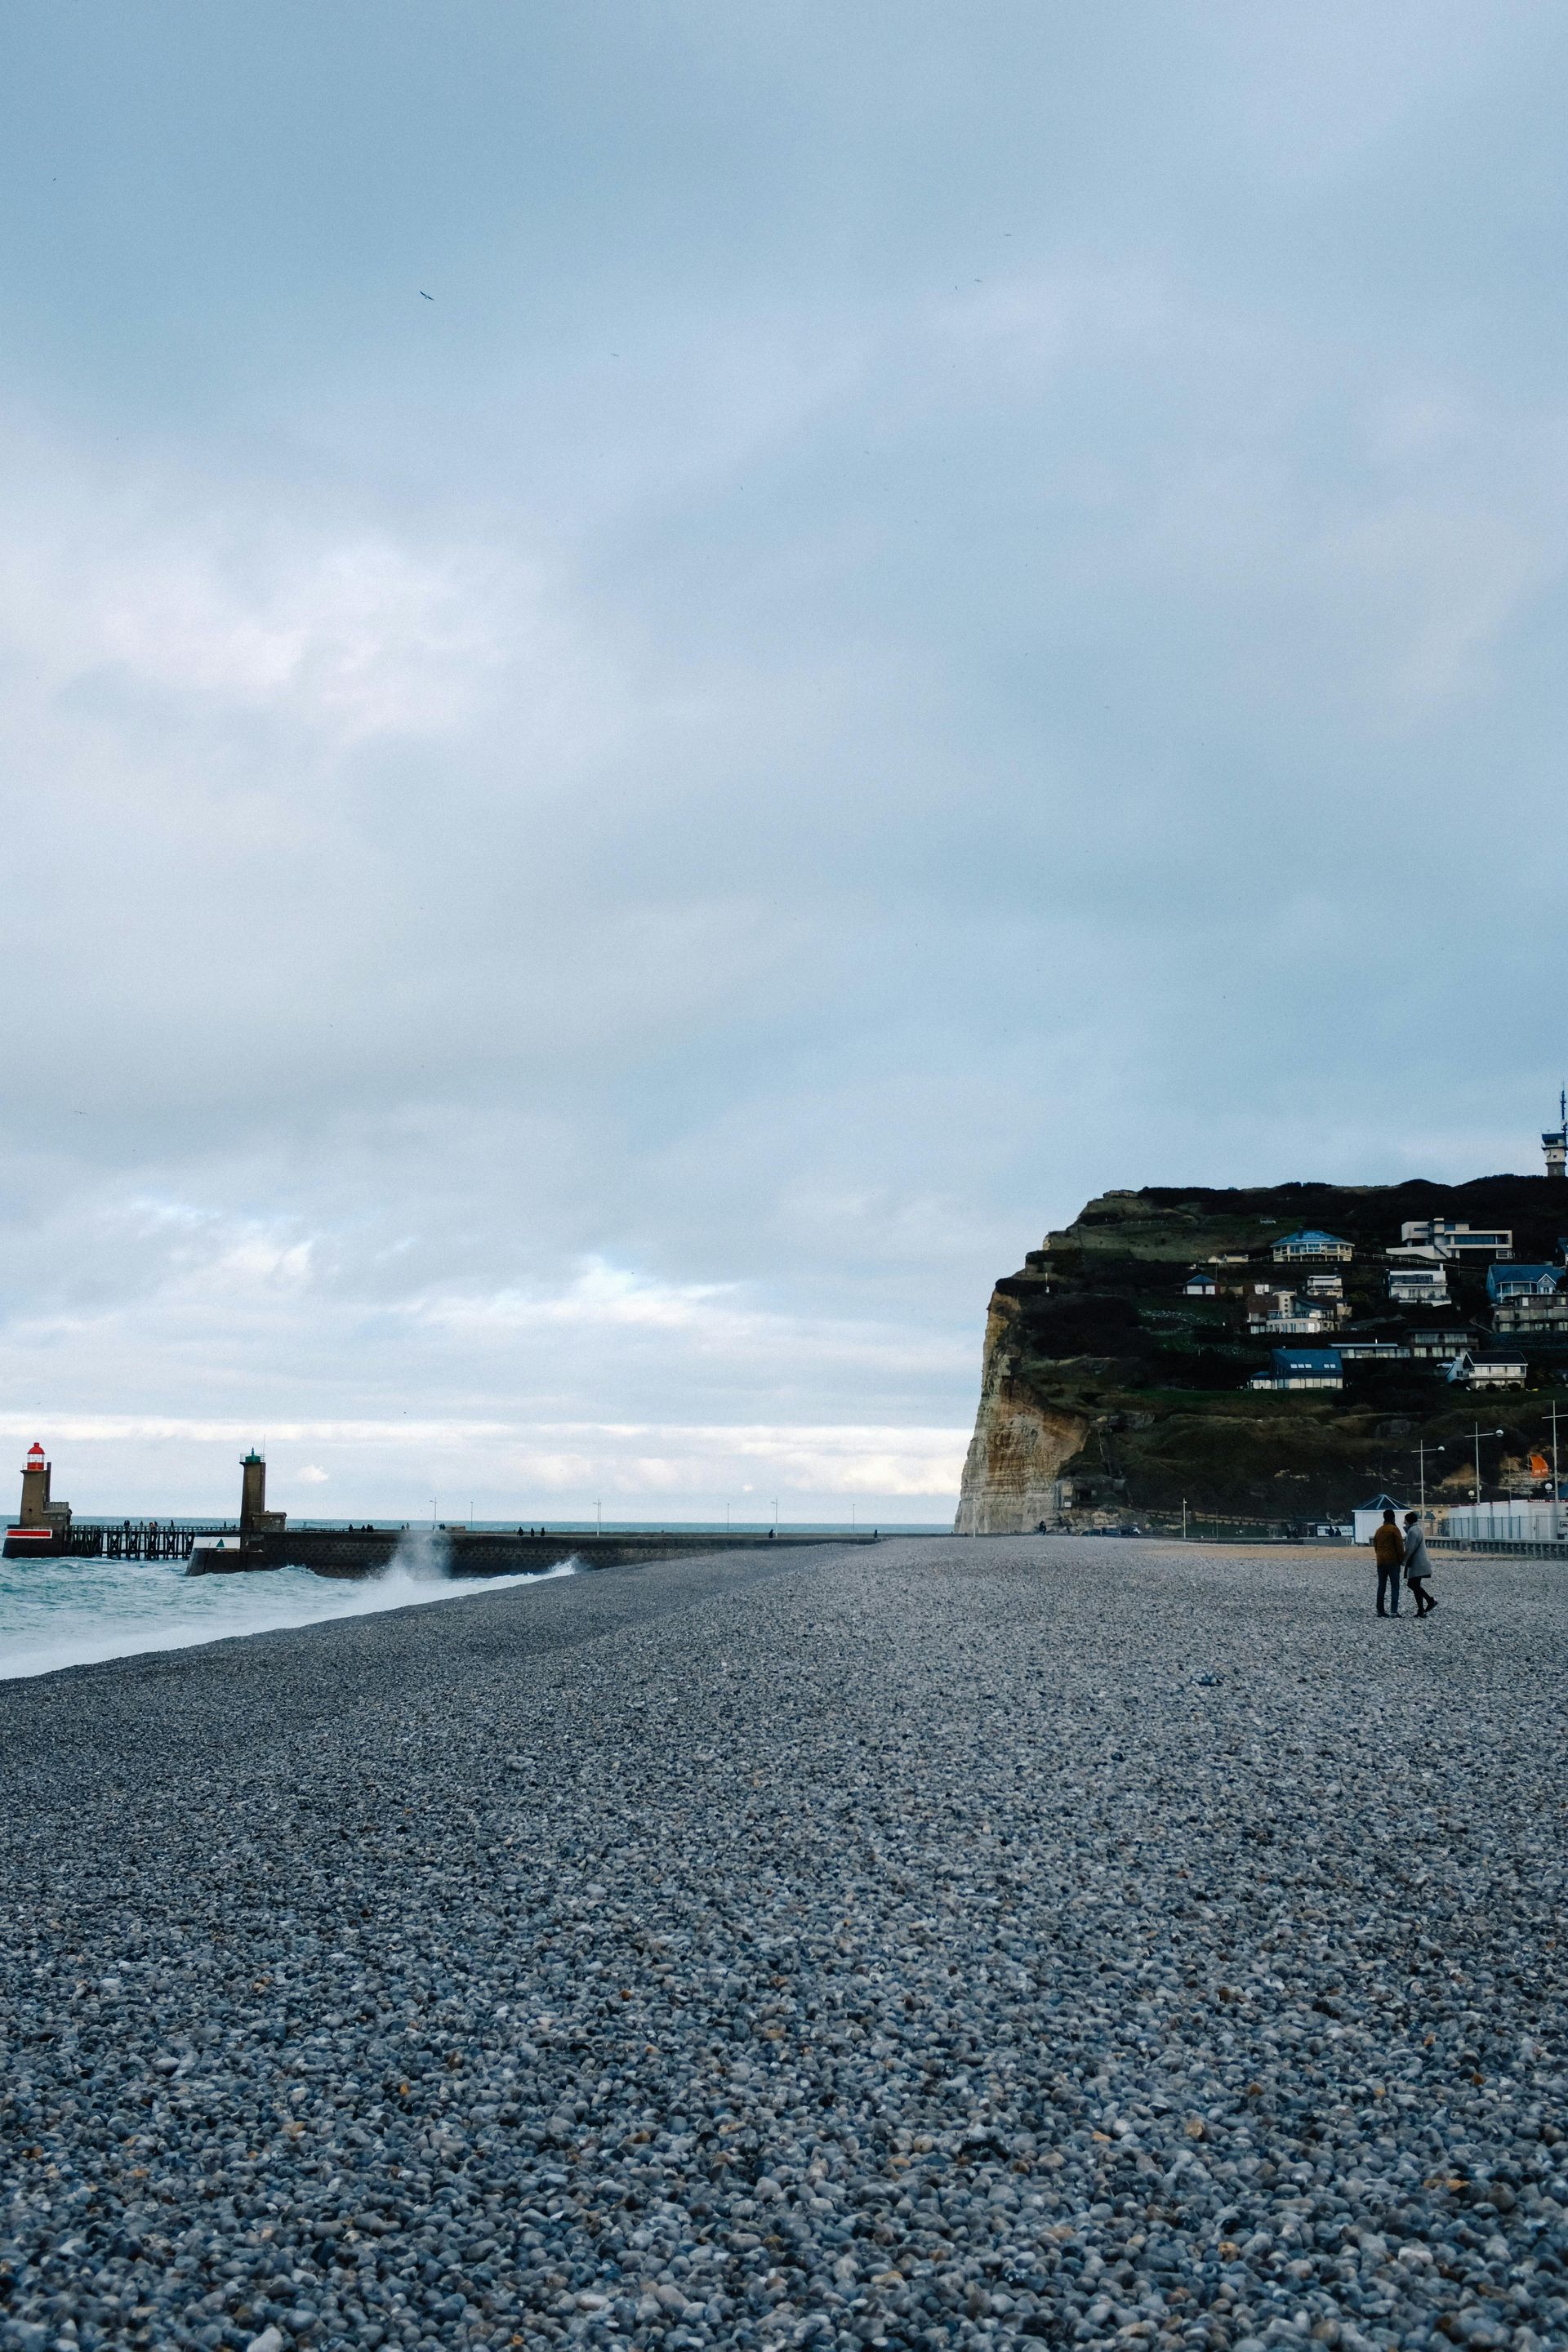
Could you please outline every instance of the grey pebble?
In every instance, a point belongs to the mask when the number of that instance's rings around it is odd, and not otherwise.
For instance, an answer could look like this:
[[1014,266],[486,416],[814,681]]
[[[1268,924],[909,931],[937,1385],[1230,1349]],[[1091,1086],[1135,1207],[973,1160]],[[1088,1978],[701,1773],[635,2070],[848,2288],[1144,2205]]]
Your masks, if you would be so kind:
[[1564,2156],[1563,1691],[1568,1589],[1549,1561],[1451,1565],[1441,1624],[1375,1624],[1361,1558],[1127,1543],[1110,1566],[1086,1545],[1011,1538],[673,1562],[0,1685],[6,1803],[0,1831],[0,2349],[361,2347],[964,2347],[1021,2344],[1541,2352],[1568,2343],[1568,2161]]

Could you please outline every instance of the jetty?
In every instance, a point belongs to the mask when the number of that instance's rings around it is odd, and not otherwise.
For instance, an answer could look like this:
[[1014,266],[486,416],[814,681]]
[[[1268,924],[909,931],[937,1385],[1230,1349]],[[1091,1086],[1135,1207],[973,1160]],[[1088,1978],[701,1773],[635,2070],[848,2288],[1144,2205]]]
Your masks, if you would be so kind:
[[239,1517],[227,1522],[163,1517],[111,1520],[78,1517],[68,1505],[50,1501],[50,1469],[41,1446],[33,1446],[24,1469],[22,1511],[3,1537],[5,1558],[70,1558],[183,1562],[190,1574],[257,1572],[294,1566],[328,1578],[353,1580],[384,1573],[401,1551],[413,1550],[455,1580],[538,1573],[572,1562],[589,1570],[713,1553],[876,1543],[876,1530],[700,1530],[682,1528],[617,1529],[397,1522],[294,1522],[266,1505],[266,1461],[254,1450],[244,1458]]
[[259,1538],[266,1566],[297,1565],[326,1577],[357,1578],[380,1573],[412,1538],[438,1546],[447,1572],[456,1579],[542,1572],[570,1561],[589,1570],[620,1567],[656,1559],[753,1549],[765,1553],[826,1544],[870,1543],[879,1539],[868,1531],[849,1535],[787,1532],[731,1534],[674,1529],[602,1533],[518,1528],[368,1527],[300,1527]]

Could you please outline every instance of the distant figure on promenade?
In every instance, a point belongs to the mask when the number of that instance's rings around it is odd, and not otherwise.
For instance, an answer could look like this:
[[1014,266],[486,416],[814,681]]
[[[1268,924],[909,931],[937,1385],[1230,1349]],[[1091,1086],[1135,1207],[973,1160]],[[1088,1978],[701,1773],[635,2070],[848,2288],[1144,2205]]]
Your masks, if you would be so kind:
[[[1373,1534],[1373,1545],[1377,1570],[1377,1591],[1376,1614],[1399,1614],[1400,1573],[1405,1558],[1405,1548],[1397,1525],[1394,1508],[1385,1507],[1382,1516],[1382,1522]],[[1390,1605],[1385,1609],[1385,1596]]]
[[1416,1513],[1409,1511],[1405,1517],[1404,1538],[1404,1561],[1405,1577],[1415,1602],[1418,1618],[1429,1613],[1438,1605],[1426,1590],[1426,1580],[1431,1573],[1431,1563],[1424,1532]]

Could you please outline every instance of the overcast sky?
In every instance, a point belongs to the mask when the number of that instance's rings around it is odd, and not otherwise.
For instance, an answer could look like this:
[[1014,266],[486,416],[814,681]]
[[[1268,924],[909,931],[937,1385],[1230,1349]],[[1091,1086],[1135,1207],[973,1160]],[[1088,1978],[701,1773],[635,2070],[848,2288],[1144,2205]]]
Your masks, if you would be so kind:
[[1105,1186],[1532,1171],[1561,1077],[1568,407],[1563,275],[1568,16],[1539,5],[724,5],[13,0],[0,19],[0,791],[4,791],[1,1424],[16,1451],[40,1434],[79,1509],[233,1507],[244,1442],[267,1439],[276,1501],[296,1512],[617,1517],[945,1517],[972,1421],[990,1282]]

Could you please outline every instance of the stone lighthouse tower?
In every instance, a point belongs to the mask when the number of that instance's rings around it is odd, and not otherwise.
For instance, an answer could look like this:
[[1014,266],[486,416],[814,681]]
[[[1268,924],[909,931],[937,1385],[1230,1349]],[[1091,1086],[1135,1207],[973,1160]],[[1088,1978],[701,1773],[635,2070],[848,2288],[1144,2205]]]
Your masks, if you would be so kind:
[[19,1526],[25,1528],[41,1528],[47,1526],[50,1494],[51,1465],[46,1458],[41,1444],[35,1442],[28,1451],[23,1469]]
[[49,1556],[67,1550],[72,1516],[69,1504],[51,1499],[51,1466],[40,1444],[35,1443],[26,1455],[22,1473],[21,1506],[18,1519],[5,1529],[2,1548],[6,1558]]
[[268,1532],[281,1532],[286,1525],[287,1514],[268,1511],[266,1507],[266,1460],[253,1446],[242,1462],[242,1492],[239,1519],[239,1530],[242,1539],[250,1539]]

